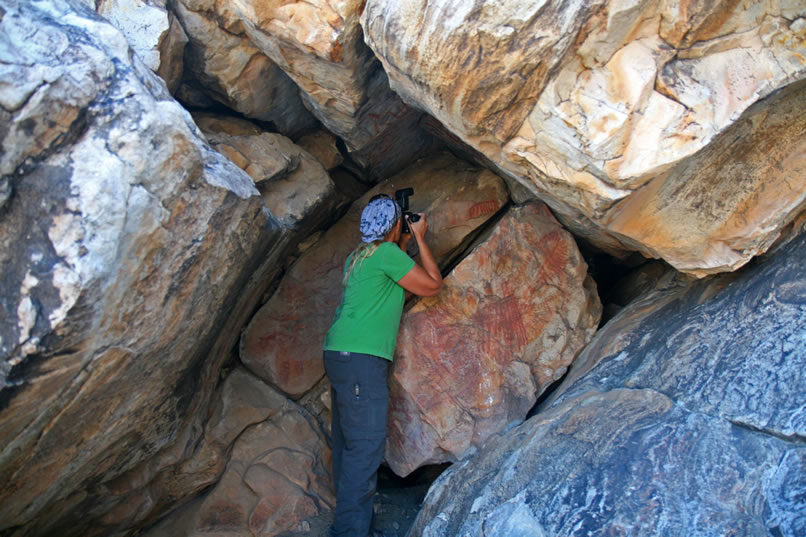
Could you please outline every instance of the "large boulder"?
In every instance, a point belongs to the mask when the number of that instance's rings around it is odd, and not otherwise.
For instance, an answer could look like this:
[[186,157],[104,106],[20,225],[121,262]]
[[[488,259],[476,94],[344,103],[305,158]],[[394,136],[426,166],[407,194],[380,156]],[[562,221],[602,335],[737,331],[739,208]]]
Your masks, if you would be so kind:
[[302,408],[293,403],[249,373],[239,368],[228,376],[205,434],[205,444],[226,452],[229,457],[226,468],[212,489],[166,518],[146,533],[146,537],[174,537],[210,534],[250,537],[276,535],[282,531],[296,528],[299,522],[335,507],[335,499],[330,482],[330,452],[323,432],[317,421]]
[[252,177],[264,200],[265,205],[283,226],[303,236],[319,225],[328,220],[338,201],[334,183],[320,162],[309,153],[286,137],[278,134],[264,132],[255,135],[249,134],[232,135],[225,132],[208,132],[207,138],[211,145]]
[[0,185],[6,194],[0,203],[0,469],[5,483],[0,492],[0,531],[5,535],[85,535],[120,499],[105,494],[105,484],[185,440],[192,447],[197,435],[185,433],[208,406],[223,362],[228,358],[244,316],[264,292],[287,238],[268,210],[249,176],[209,147],[187,112],[172,100],[165,87],[130,49],[125,37],[88,7],[55,0],[48,2],[5,2],[0,21],[3,61],[0,70]]
[[602,310],[593,280],[571,234],[563,229],[544,204],[531,204],[509,210],[485,239],[452,270],[438,296],[421,299],[403,316],[390,383],[390,420],[386,459],[393,472],[405,476],[422,465],[459,460],[472,448],[482,446],[490,436],[524,419],[544,389],[561,379],[577,353],[589,342],[598,326]]
[[575,361],[564,383],[533,418],[485,446],[479,454],[458,465],[434,486],[411,535],[432,537],[483,534],[488,536],[622,534],[659,535],[761,535],[795,537],[806,533],[806,449],[802,440],[806,435],[806,307],[806,233],[740,274],[688,283],[668,283],[630,305],[605,326]]
[[452,537],[460,535],[483,535],[487,537],[533,537],[607,535],[684,535],[694,537],[729,535],[798,537],[806,530],[802,492],[805,485],[806,450],[800,445],[731,425],[728,421],[681,407],[660,392],[648,389],[618,389],[606,392],[590,391],[534,418],[486,446],[477,456],[448,470],[432,486],[408,537]]
[[184,65],[183,59],[185,46],[188,40],[187,36],[175,16],[167,10],[166,0],[99,0],[96,4],[96,10],[107,19],[125,35],[135,53],[142,59],[144,63],[162,78],[172,93],[177,90],[181,81]]
[[[634,249],[696,275],[734,270],[767,248],[806,203],[805,143],[802,133],[806,120],[806,88],[793,83],[806,78],[806,9],[802,2],[744,3],[723,0],[703,6],[698,2],[626,2],[614,1],[572,2],[472,1],[459,4],[448,0],[367,1],[361,20],[367,42],[382,61],[393,89],[408,103],[430,113],[467,144],[481,152],[504,173],[524,184],[548,203],[567,227],[612,252]],[[792,84],[792,91],[783,96],[775,93]]]
[[363,34],[359,21],[363,0],[331,1],[245,0],[240,2],[215,1],[205,4],[211,15],[248,36],[251,45],[257,48],[288,74],[301,89],[305,104],[326,128],[344,140],[352,158],[376,179],[385,178],[401,170],[431,145],[431,138],[417,125],[422,112],[408,106],[390,89],[386,76],[372,52],[363,42]]
[[427,158],[373,189],[353,204],[345,216],[331,228],[291,266],[274,295],[255,315],[245,330],[241,341],[240,354],[242,362],[258,376],[293,397],[299,397],[316,384],[324,374],[322,359],[322,345],[341,297],[344,260],[360,240],[359,224],[361,212],[371,196],[379,192],[391,193],[397,188],[414,187],[414,195],[411,199],[411,210],[428,214],[430,226],[428,240],[434,254],[443,267],[447,265],[476,230],[507,203],[507,192],[502,180],[490,171],[470,165],[444,153]]
[[186,78],[190,84],[210,98],[250,118],[272,122],[278,131],[289,135],[293,135],[313,126],[316,122],[303,105],[296,84],[268,57],[250,42],[244,34],[240,23],[231,17],[218,16],[210,3],[191,0],[180,0],[172,4],[174,12],[181,23],[189,39],[185,60]]

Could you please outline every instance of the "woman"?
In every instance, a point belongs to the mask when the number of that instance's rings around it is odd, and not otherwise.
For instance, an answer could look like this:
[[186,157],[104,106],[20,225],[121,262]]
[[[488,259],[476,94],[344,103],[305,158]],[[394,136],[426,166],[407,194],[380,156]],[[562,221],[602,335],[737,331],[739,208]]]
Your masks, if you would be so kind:
[[[386,194],[372,197],[363,211],[360,226],[363,241],[346,260],[343,281],[343,296],[324,344],[324,366],[332,387],[332,427],[333,475],[337,498],[335,517],[328,533],[329,537],[348,537],[381,536],[381,532],[371,531],[373,516],[373,500],[377,479],[377,470],[382,460],[386,436],[388,401],[387,370],[392,360],[406,291],[421,296],[434,296],[443,285],[439,269],[425,240],[428,224],[423,214],[417,222],[406,221],[412,233],[402,233],[402,211],[398,204]],[[412,235],[418,244],[422,266],[415,263],[404,251]]]

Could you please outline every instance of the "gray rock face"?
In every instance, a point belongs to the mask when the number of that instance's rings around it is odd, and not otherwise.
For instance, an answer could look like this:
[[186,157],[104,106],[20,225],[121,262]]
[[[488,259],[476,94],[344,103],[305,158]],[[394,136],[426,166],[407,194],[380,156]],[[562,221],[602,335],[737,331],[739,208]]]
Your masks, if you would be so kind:
[[0,440],[0,535],[90,535],[86,528],[116,505],[105,484],[177,442],[187,441],[191,451],[196,436],[181,434],[207,406],[244,313],[263,291],[249,278],[272,271],[263,262],[274,258],[287,239],[266,208],[250,177],[208,146],[187,112],[175,103],[157,78],[131,51],[123,36],[88,7],[55,0],[51,2],[4,2],[0,17],[0,171],[7,195],[0,211]]
[[680,289],[653,294],[629,307],[601,330],[575,363],[567,380],[554,396],[554,400],[568,398],[592,389],[605,390],[620,387],[652,389],[665,394],[687,408],[718,416],[734,423],[785,438],[806,440],[806,370],[806,280],[806,237],[800,237],[773,261],[735,278],[719,278]]
[[562,404],[520,426],[464,464],[445,473],[429,492],[425,505],[409,536],[438,537],[487,537],[621,535],[701,536],[728,535],[803,535],[806,525],[802,492],[806,449],[771,436],[761,435],[706,414],[690,412],[656,391],[618,389],[607,392],[589,391]]
[[177,19],[166,8],[167,0],[99,0],[95,4],[96,10],[124,34],[133,50],[143,62],[163,79],[171,92],[175,91],[179,85],[183,70],[184,49],[188,39]]
[[576,360],[566,381],[538,415],[484,447],[482,452],[446,473],[433,488],[410,536],[447,536],[578,535],[750,535],[801,536],[806,532],[806,447],[804,443],[806,336],[806,235],[800,236],[770,258],[731,278],[719,278],[659,291],[631,305],[605,326]]

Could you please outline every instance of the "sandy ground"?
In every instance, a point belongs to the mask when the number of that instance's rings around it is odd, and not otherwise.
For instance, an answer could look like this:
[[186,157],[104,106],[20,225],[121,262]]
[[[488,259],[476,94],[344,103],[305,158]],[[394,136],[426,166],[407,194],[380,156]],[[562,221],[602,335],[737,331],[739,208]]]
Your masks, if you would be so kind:
[[[376,518],[375,522],[376,528],[383,531],[390,537],[405,537],[417,515],[430,485],[445,467],[439,466],[422,469],[404,479],[397,477],[387,469],[383,468],[379,471],[378,488],[374,504]],[[303,521],[300,525],[298,530],[281,533],[276,537],[326,537],[328,528],[332,519],[332,512],[327,512],[317,517]]]

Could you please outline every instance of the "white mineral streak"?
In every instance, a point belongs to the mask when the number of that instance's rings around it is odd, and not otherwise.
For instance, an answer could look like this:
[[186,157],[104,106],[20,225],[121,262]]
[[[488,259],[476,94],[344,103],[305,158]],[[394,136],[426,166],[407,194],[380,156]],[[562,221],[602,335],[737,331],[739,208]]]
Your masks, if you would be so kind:
[[17,309],[17,316],[19,328],[19,344],[23,344],[29,338],[31,330],[36,322],[37,312],[32,300],[28,295],[31,288],[36,286],[39,282],[37,278],[29,273],[25,277],[20,292],[21,299]]
[[161,61],[161,53],[159,46],[170,26],[167,10],[163,6],[150,4],[141,0],[111,0],[103,2],[99,8],[98,12],[105,17],[117,28],[123,33],[134,51],[149,68],[156,72],[160,67]]
[[[723,44],[709,42],[674,56],[662,39],[656,36],[628,43],[603,64],[588,70],[574,61],[551,81],[516,138],[504,150],[504,159],[512,160],[506,153],[513,153],[520,157],[550,179],[573,184],[596,197],[615,201],[708,144],[714,136],[732,123],[752,104],[788,82],[793,75],[804,76],[804,62],[796,69],[796,53],[790,27],[777,20],[739,35],[716,40]],[[605,209],[603,205],[588,202],[579,206],[587,216],[598,216],[591,209]],[[520,138],[534,139],[534,158],[522,149]],[[597,188],[597,177],[606,184]],[[733,48],[736,41],[741,42],[741,48]],[[595,174],[587,173],[585,169],[597,170]],[[579,181],[580,174],[590,181]],[[607,192],[607,185],[618,189]],[[597,42],[598,35],[587,40]]]

